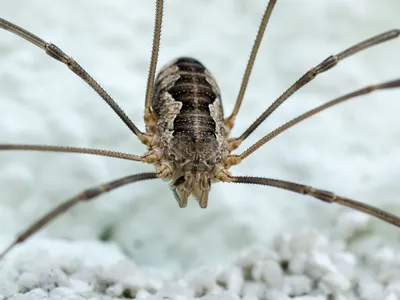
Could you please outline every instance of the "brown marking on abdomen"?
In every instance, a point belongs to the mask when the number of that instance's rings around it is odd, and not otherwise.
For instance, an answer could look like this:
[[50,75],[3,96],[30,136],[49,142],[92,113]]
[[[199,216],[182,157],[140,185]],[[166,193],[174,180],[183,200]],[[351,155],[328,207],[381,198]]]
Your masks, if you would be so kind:
[[172,97],[173,101],[181,103],[180,109],[177,113],[173,121],[173,136],[186,136],[193,140],[201,140],[205,137],[211,138],[215,138],[216,124],[210,112],[210,104],[214,103],[215,99],[220,97],[218,88],[210,84],[210,82],[215,82],[202,63],[194,59],[186,57],[182,57],[164,68],[160,73],[156,81],[155,90],[155,96],[152,104],[157,117],[161,118],[165,108],[163,108],[167,99],[159,96],[164,92]]

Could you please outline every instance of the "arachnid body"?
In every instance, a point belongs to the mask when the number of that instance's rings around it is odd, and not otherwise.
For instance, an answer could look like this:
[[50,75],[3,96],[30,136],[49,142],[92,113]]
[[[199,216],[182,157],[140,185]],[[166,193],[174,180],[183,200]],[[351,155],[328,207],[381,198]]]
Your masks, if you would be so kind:
[[[4,20],[0,21],[0,27],[18,34],[45,50],[48,55],[65,64],[92,87],[111,107],[129,128],[148,148],[148,152],[142,156],[124,154],[101,150],[33,145],[1,145],[1,150],[37,150],[66,152],[89,153],[120,158],[154,164],[156,168],[155,173],[146,173],[125,177],[97,187],[86,190],[59,207],[44,218],[46,222],[79,202],[91,199],[107,191],[132,182],[150,179],[160,178],[168,180],[180,206],[185,206],[190,195],[194,196],[202,207],[206,207],[210,185],[216,181],[269,185],[312,196],[326,202],[337,202],[374,215],[399,226],[398,217],[346,198],[335,196],[333,193],[303,185],[280,180],[251,177],[239,177],[231,175],[229,168],[239,163],[268,141],[288,128],[328,107],[356,96],[369,93],[376,89],[386,89],[400,86],[399,79],[367,87],[334,100],[293,120],[269,134],[241,154],[232,153],[276,108],[296,91],[319,74],[332,68],[341,60],[366,48],[398,36],[400,30],[391,30],[327,58],[304,75],[278,99],[238,138],[230,138],[229,134],[239,110],[261,38],[275,3],[271,0],[265,12],[237,102],[233,113],[224,120],[219,90],[213,78],[201,63],[191,58],[183,58],[174,61],[159,73],[158,79],[154,82],[162,14],[162,2],[158,0],[155,39],[147,89],[145,113],[146,131],[140,131],[104,90],[86,72],[78,63],[56,46],[28,33]],[[16,243],[23,241],[33,232],[39,229],[45,222],[40,221],[17,239]]]
[[160,140],[157,151],[164,157],[159,166],[169,179],[170,174],[173,181],[172,188],[180,207],[186,207],[188,198],[192,193],[197,198],[201,207],[206,208],[213,173],[223,168],[222,159],[228,153],[222,107],[219,89],[214,79],[207,69],[197,60],[186,57],[177,59],[162,69],[155,83],[154,93],[152,99],[152,107],[157,120],[154,133]]

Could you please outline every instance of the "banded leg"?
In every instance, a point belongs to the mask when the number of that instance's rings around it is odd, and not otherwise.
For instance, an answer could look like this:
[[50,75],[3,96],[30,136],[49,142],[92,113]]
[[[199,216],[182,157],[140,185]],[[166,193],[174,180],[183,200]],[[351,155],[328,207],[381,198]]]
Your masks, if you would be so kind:
[[361,51],[373,46],[395,38],[400,35],[400,29],[393,29],[395,30],[388,31],[373,37],[357,44],[335,55],[331,55],[316,66],[307,72],[270,105],[244,133],[238,138],[230,139],[230,145],[231,151],[235,149],[278,107],[287,99],[302,87],[314,79],[318,75],[334,67],[342,60]]
[[87,189],[68,200],[62,203],[38,220],[18,236],[0,255],[0,260],[2,260],[7,253],[18,244],[24,241],[40,229],[59,215],[65,212],[72,207],[79,203],[84,201],[88,201],[100,195],[122,186],[132,183],[146,180],[155,179],[157,178],[156,173],[142,173],[128,176],[106,183],[105,183],[93,188]]
[[153,164],[157,164],[164,158],[162,151],[157,147],[148,151],[142,156],[114,151],[100,149],[84,148],[65,146],[44,145],[22,144],[0,144],[0,151],[5,150],[35,151],[44,152],[74,153],[87,154],[102,156],[141,162]]
[[260,45],[266,28],[273,9],[276,3],[276,0],[270,0],[266,8],[259,27],[257,35],[253,45],[252,49],[246,68],[234,108],[230,116],[224,120],[224,122],[228,132],[233,128],[235,119],[237,115],[241,105],[248,83],[256,57]]
[[365,213],[380,219],[395,226],[400,227],[400,218],[390,213],[370,205],[337,195],[331,192],[296,183],[276,179],[256,177],[236,176],[230,176],[229,182],[237,183],[254,184],[275,187],[301,194],[310,196],[328,203],[337,203]]
[[155,21],[153,37],[151,57],[149,70],[147,82],[145,104],[144,119],[146,126],[146,130],[150,132],[155,133],[156,129],[156,123],[157,119],[155,114],[151,110],[151,102],[154,86],[155,77],[158,58],[159,52],[161,32],[163,12],[163,8],[164,0],[157,0],[156,5]]
[[368,86],[345,95],[330,101],[307,112],[293,119],[277,128],[259,140],[245,151],[239,155],[229,155],[227,161],[228,166],[236,165],[255,151],[275,137],[281,133],[292,127],[300,122],[313,116],[317,114],[326,109],[335,105],[362,95],[368,94],[374,91],[395,88],[400,88],[400,79],[382,83]]
[[99,149],[84,148],[65,146],[40,145],[23,144],[0,144],[0,150],[15,150],[28,151],[51,152],[74,153],[89,154],[110,157],[135,161],[145,162],[144,157],[139,156],[131,154],[114,151]]
[[140,139],[143,134],[136,126],[119,106],[112,98],[83,68],[71,57],[66,54],[54,44],[46,42],[37,36],[26,30],[4,19],[0,18],[0,27],[15,34],[32,43],[46,52],[46,54],[64,64],[73,72],[86,82],[114,111],[130,130]]

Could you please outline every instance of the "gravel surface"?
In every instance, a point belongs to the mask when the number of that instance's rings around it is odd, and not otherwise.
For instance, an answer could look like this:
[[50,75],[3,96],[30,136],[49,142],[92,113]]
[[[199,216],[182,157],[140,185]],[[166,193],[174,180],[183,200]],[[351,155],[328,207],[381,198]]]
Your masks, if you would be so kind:
[[352,299],[375,300],[379,299],[392,300],[400,299],[400,251],[387,246],[376,247],[373,252],[363,252],[351,250],[352,246],[363,231],[367,230],[368,222],[360,221],[359,216],[346,216],[355,229],[346,239],[330,239],[310,229],[304,229],[293,234],[277,235],[270,244],[261,244],[247,248],[244,252],[228,264],[190,269],[184,273],[174,273],[167,270],[151,270],[136,265],[134,261],[126,258],[115,245],[96,242],[71,242],[48,240],[34,240],[0,264],[0,299],[26,300],[31,299],[174,299],[244,299],[248,300],[259,299],[277,300],[292,299],[313,300],[334,299],[339,300]]

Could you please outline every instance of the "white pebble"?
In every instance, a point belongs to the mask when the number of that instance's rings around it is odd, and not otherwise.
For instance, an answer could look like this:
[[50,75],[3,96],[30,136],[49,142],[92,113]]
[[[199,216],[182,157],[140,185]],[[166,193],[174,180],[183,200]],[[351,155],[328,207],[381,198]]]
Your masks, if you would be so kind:
[[30,272],[34,273],[41,272],[45,273],[55,267],[55,263],[47,251],[41,250],[34,251],[30,251],[17,255],[14,262],[15,267],[21,272]]
[[370,216],[364,213],[353,211],[342,213],[339,217],[337,221],[337,229],[340,236],[344,239],[350,239],[358,233],[367,229],[370,221],[371,220]]
[[145,290],[139,290],[136,295],[136,298],[134,299],[148,299],[146,300],[150,299],[151,295],[152,297],[152,294]]
[[123,286],[119,283],[112,285],[107,288],[105,292],[106,292],[107,295],[114,297],[118,297],[122,295],[123,291]]
[[40,288],[36,288],[31,290],[27,293],[26,294],[30,293],[35,295],[48,296],[48,292],[47,292],[44,290]]
[[41,300],[48,299],[48,293],[42,289],[38,288],[34,289],[33,289],[23,295],[28,298],[26,299],[35,300]]
[[317,295],[315,296],[302,296],[291,298],[291,300],[325,300],[327,299],[326,296]]
[[296,253],[289,262],[288,269],[292,274],[302,274],[305,272],[306,264],[308,257],[306,253]]
[[157,295],[162,297],[163,298],[173,299],[177,297],[182,297],[187,299],[193,297],[194,297],[194,291],[178,283],[168,283],[163,286],[157,293]]
[[293,255],[292,250],[290,244],[290,236],[288,235],[279,235],[275,237],[274,242],[274,246],[276,250],[279,255],[281,260],[289,260],[291,259]]
[[372,257],[373,258],[377,261],[384,262],[392,262],[396,257],[396,251],[392,248],[387,246],[379,249]]
[[18,288],[17,284],[7,280],[0,280],[0,295],[4,296],[5,298],[10,297],[14,295],[18,292]]
[[123,289],[127,289],[129,290],[132,297],[136,296],[137,291],[142,289],[146,289],[147,282],[147,278],[142,273],[136,272],[136,274],[126,277],[121,281],[121,286],[122,284]]
[[305,229],[294,235],[290,238],[290,244],[291,250],[295,253],[308,252],[319,246],[324,245],[327,243],[326,239],[321,237],[314,229]]
[[31,300],[28,297],[23,294],[19,293],[16,294],[10,298],[7,298],[7,300]]
[[11,266],[6,267],[6,266],[2,264],[2,261],[0,261],[0,272],[1,270],[0,282],[4,280],[8,280],[13,282],[17,280],[20,275],[21,271],[20,273],[15,267],[9,267]]
[[399,298],[400,296],[400,280],[396,281],[392,281],[387,285],[386,290],[387,292],[396,294]]
[[385,283],[395,281],[400,281],[400,266],[396,266],[394,261],[393,264],[390,266],[385,267],[378,270],[378,274],[376,274],[376,278],[381,282]]
[[123,280],[127,277],[132,276],[136,276],[137,270],[137,268],[133,261],[129,260],[120,260],[115,264],[108,268],[106,272],[102,272],[101,279],[107,282],[111,283],[115,283]]
[[257,281],[264,281],[267,288],[282,289],[283,287],[283,272],[278,262],[270,260],[265,260],[267,261],[260,262],[255,265],[252,271],[252,277]]
[[331,259],[332,261],[336,266],[339,271],[348,278],[352,278],[357,269],[356,267],[357,261],[356,257],[354,254],[347,252],[336,252],[331,254]]
[[312,289],[312,280],[306,276],[304,275],[288,275],[290,276],[285,276],[284,281],[284,289],[285,293],[293,297],[294,296],[298,296],[303,295],[309,293]]
[[393,248],[386,246],[381,248],[372,255],[368,257],[369,262],[372,268],[377,272],[381,272],[382,270],[387,271],[388,268],[392,269],[394,265],[395,267],[395,262],[397,261],[396,256],[396,252]]
[[329,271],[333,272],[337,272],[337,268],[336,267],[332,262],[328,254],[323,252],[317,251],[313,251],[308,257],[306,264],[306,268],[305,272],[313,279],[319,279]]
[[107,273],[102,269],[97,272],[94,272],[93,268],[86,267],[85,268],[81,268],[76,272],[70,275],[70,279],[74,279],[83,281],[88,282],[100,281],[101,283],[105,283],[109,284],[111,282],[104,280],[104,277],[106,277],[108,273]]
[[239,294],[243,286],[244,280],[242,272],[240,268],[236,266],[233,266],[228,268],[224,270],[219,274],[218,275],[216,280],[219,285],[226,287],[227,290],[233,293]]
[[382,285],[371,278],[364,277],[359,280],[358,285],[358,293],[360,296],[360,298],[367,300],[371,300],[382,299],[384,294]]
[[244,296],[243,295],[242,300],[259,300],[259,297],[258,297],[254,295],[249,295],[247,296],[248,295]]
[[244,283],[242,291],[242,295],[248,297],[255,297],[259,298],[263,297],[266,291],[266,288],[264,284],[260,282],[250,282],[250,281]]
[[228,292],[223,292],[217,295],[209,295],[202,297],[201,296],[201,300],[240,300],[240,298],[238,295]]
[[67,287],[57,287],[52,290],[51,289],[50,294],[49,292],[50,297],[60,299],[64,299],[68,296],[70,295],[74,295],[75,293],[73,290]]
[[291,300],[291,298],[290,298],[282,292],[283,291],[272,289],[270,289],[266,291],[264,296],[261,298],[265,298],[269,300]]
[[154,292],[159,290],[163,285],[163,281],[161,277],[156,276],[147,274],[147,278],[146,289],[147,289]]
[[81,296],[77,295],[69,295],[64,298],[61,299],[63,300],[84,300],[86,299]]
[[319,284],[320,289],[326,293],[326,294],[339,293],[346,291],[351,287],[351,282],[346,277],[339,273],[333,272],[329,272],[323,276]]
[[391,293],[387,295],[384,299],[385,300],[398,300],[399,298],[395,293]]
[[58,258],[58,262],[60,267],[64,272],[68,274],[72,274],[76,272],[81,267],[81,263],[77,258],[70,256],[62,256]]
[[42,288],[45,290],[49,290],[55,288],[53,287],[62,286],[66,286],[68,285],[68,281],[67,277],[64,272],[60,271],[62,270],[58,268],[51,268],[45,273],[41,273],[39,274],[40,286]]
[[235,264],[241,267],[245,268],[249,268],[254,266],[257,262],[265,260],[279,260],[279,255],[274,251],[270,249],[269,249],[265,246],[256,246],[254,247],[240,255],[238,259],[236,259]]
[[87,293],[93,290],[93,288],[88,282],[76,279],[71,278],[69,281],[69,287],[73,289],[73,290],[77,293],[83,294],[81,293]]
[[[149,294],[151,295],[145,298],[141,298],[143,299],[150,300],[166,300],[160,296],[156,295],[153,295]],[[185,299],[184,299],[182,300],[187,300]]]
[[217,274],[216,271],[208,268],[201,268],[201,269],[190,272],[185,277],[189,287],[193,289],[196,297],[199,297],[207,294],[211,292],[217,292],[218,290],[222,291],[222,289],[217,283],[216,278]]
[[34,273],[30,272],[23,272],[19,277],[17,281],[21,291],[27,291],[39,286],[40,282],[38,275]]

